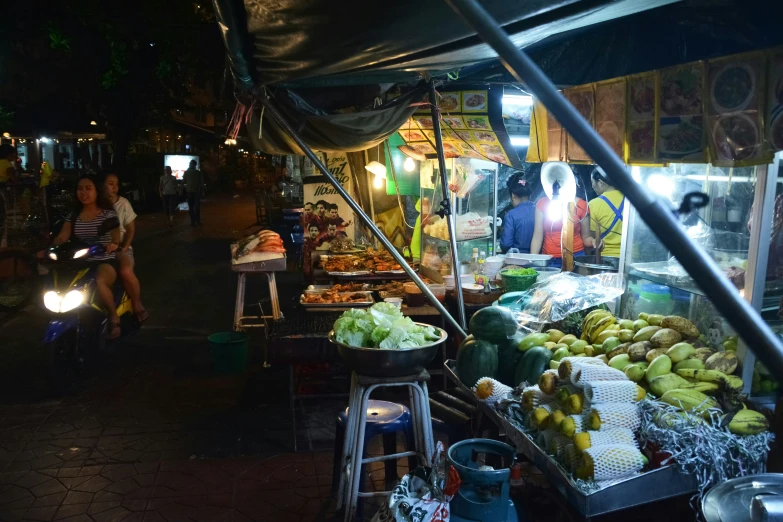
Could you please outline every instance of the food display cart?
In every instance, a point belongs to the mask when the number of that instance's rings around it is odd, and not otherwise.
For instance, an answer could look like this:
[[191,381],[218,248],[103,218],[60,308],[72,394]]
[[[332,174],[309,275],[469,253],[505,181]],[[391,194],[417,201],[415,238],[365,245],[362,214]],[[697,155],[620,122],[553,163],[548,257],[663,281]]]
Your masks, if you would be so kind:
[[[739,337],[767,363],[770,374],[783,375],[782,343],[747,303],[761,311],[766,288],[758,274],[767,272],[764,241],[770,235],[778,173],[777,141],[780,113],[769,105],[778,92],[738,104],[730,95],[694,97],[695,93],[711,94],[712,79],[731,69],[726,62],[699,62],[594,85],[574,87],[562,95],[475,0],[451,0],[448,5],[500,56],[505,67],[551,112],[553,125],[531,139],[543,160],[598,164],[628,200],[624,225],[625,242],[618,279],[611,281],[563,273],[542,282],[515,298],[518,310],[501,303],[481,309],[470,321],[472,337],[461,343],[455,363],[445,367],[464,394],[469,392],[524,454],[538,465],[556,488],[587,517],[704,488],[735,475],[763,472],[771,435],[767,415],[737,393],[753,384],[754,363]],[[293,118],[277,107],[286,103],[285,95],[253,92],[254,100],[264,119],[264,136],[282,132],[311,160],[459,336],[466,334],[466,320],[456,321],[428,287],[311,149],[333,145],[292,125]],[[434,81],[426,85],[427,95],[399,102],[392,117],[400,129],[423,104],[429,111],[442,195],[449,191],[448,167]],[[461,267],[456,216],[475,210],[476,201],[445,198],[444,212],[454,275]],[[440,234],[430,229],[423,241],[423,273],[443,263],[446,247],[436,241]],[[400,349],[392,342],[377,347],[370,331],[351,337],[350,332],[337,341],[349,349]],[[776,52],[755,57],[756,71],[776,70]],[[335,321],[335,329],[362,328],[348,315]],[[585,289],[587,280],[594,290],[614,290],[596,302]],[[563,312],[556,300],[568,296],[581,303]],[[355,474],[356,454],[350,462],[344,454],[342,474]],[[726,447],[740,456],[721,463],[714,460]],[[385,341],[391,335],[381,313],[376,325]],[[479,107],[485,98],[471,93],[464,106]],[[725,77],[743,80],[742,65]],[[705,192],[710,198],[686,196],[685,190]],[[693,281],[678,278],[677,262]],[[382,131],[362,143],[375,147]],[[619,298],[620,306],[610,313],[607,304]],[[251,76],[235,70],[235,78],[246,80]],[[486,217],[497,211],[485,201]],[[435,184],[430,205],[439,203]],[[694,433],[713,444],[694,442]],[[746,218],[752,223],[747,232],[741,228]],[[617,105],[615,95],[631,101]],[[752,85],[777,86],[774,80]],[[674,184],[668,203],[663,197]],[[239,112],[254,110],[250,102]],[[668,263],[665,280],[661,263]]]

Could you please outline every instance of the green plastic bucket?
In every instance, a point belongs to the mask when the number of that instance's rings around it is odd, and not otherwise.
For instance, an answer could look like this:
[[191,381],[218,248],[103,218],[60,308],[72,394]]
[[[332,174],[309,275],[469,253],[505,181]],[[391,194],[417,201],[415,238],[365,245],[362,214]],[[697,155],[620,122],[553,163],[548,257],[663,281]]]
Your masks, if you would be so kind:
[[249,336],[241,332],[220,332],[208,336],[214,371],[221,374],[230,374],[241,373],[245,371],[247,366],[249,343]]

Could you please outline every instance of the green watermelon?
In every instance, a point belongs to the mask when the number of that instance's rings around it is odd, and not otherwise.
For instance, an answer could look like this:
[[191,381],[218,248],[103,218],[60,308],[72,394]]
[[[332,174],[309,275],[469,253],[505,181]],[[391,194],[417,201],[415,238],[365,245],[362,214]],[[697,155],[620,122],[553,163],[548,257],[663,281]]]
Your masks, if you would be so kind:
[[553,355],[551,351],[543,347],[533,347],[525,352],[517,364],[514,375],[514,386],[518,386],[525,381],[530,385],[536,385],[540,377],[549,367],[549,363]]
[[498,381],[509,386],[514,386],[514,376],[515,370],[519,361],[525,353],[518,349],[518,344],[525,335],[519,333],[497,345],[498,359]]
[[473,387],[480,378],[485,377],[496,378],[498,369],[498,352],[496,346],[486,341],[473,339],[468,339],[460,345],[457,353],[456,364],[457,375],[465,386]]
[[477,311],[470,320],[469,327],[472,334],[478,339],[484,340],[494,344],[499,344],[511,337],[517,332],[518,324],[512,312],[508,308],[497,306],[490,306]]

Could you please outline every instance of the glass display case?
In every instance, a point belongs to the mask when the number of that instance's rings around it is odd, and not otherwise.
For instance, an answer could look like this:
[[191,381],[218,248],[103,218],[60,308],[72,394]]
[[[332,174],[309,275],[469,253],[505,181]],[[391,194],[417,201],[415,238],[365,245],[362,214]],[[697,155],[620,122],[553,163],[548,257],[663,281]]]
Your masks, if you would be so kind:
[[[470,262],[473,248],[485,252],[487,256],[492,255],[496,241],[496,188],[499,164],[489,161],[467,158],[452,158],[446,160],[451,205],[456,218],[456,235],[460,273],[465,273]],[[421,223],[422,231],[421,262],[421,274],[441,283],[444,276],[453,274],[447,221],[437,214],[443,199],[437,160],[428,160],[421,165]]]
[[[777,198],[783,178],[779,178],[779,152],[773,164],[740,168],[722,168],[701,164],[673,164],[667,167],[630,167],[633,178],[676,209],[685,194],[692,192],[706,193],[711,198],[708,205],[682,218],[682,224],[692,241],[702,247],[719,266],[736,288],[738,293],[750,302],[773,327],[779,327],[783,334],[783,322],[779,321],[780,301],[783,294],[783,263],[778,270],[776,228],[783,228],[783,213],[775,210],[779,206],[783,211],[783,197]],[[683,268],[660,242],[629,204],[624,221],[624,244],[621,261],[626,291],[621,302],[621,316],[635,319],[639,313],[678,315],[687,318],[697,326],[702,334],[700,343],[717,350],[735,350],[743,364],[742,374],[747,393],[760,402],[773,402],[779,385],[766,378],[764,368],[757,365],[754,356]],[[780,250],[783,255],[783,235]]]

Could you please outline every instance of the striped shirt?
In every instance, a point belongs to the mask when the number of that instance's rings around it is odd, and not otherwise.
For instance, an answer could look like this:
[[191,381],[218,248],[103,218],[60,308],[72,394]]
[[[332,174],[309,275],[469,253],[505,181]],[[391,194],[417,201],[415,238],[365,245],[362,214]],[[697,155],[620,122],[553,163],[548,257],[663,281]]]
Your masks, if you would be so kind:
[[[107,245],[112,242],[111,231],[107,231],[103,234],[99,234],[101,227],[105,221],[111,218],[117,218],[117,214],[112,210],[102,210],[92,221],[83,221],[78,214],[72,222],[73,226],[72,235],[82,241],[90,245]],[[107,260],[115,258],[115,252],[92,257],[91,260],[100,261]]]

